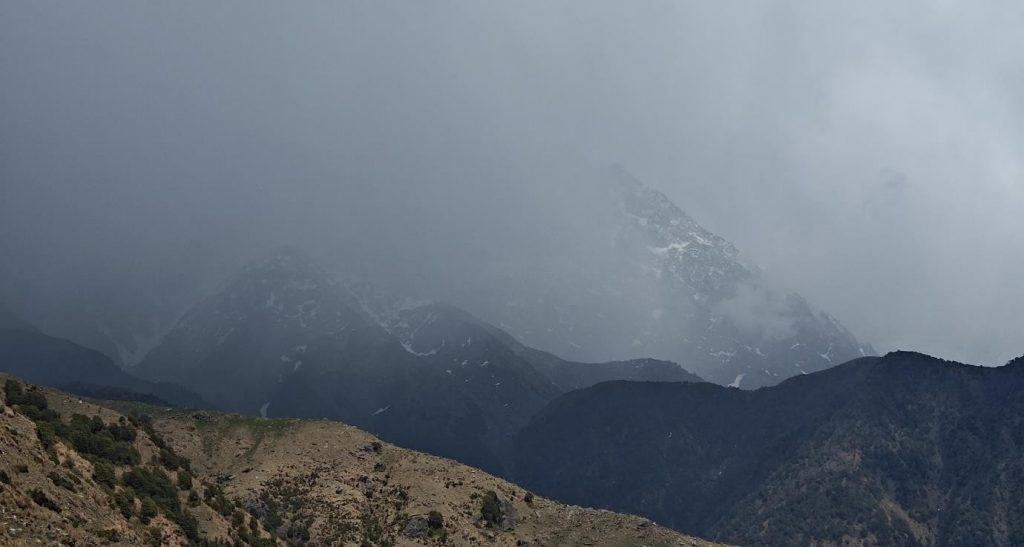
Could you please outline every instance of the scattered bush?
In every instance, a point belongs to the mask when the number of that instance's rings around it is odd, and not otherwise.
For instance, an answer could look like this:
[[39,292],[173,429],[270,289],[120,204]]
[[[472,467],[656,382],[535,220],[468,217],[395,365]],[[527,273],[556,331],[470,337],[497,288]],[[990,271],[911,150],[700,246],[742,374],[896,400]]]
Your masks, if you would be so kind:
[[135,429],[122,423],[118,423],[116,424],[112,424],[108,426],[108,430],[113,438],[117,441],[130,442],[128,443],[134,442],[137,436],[137,433]]
[[176,517],[175,521],[181,528],[187,538],[193,542],[198,542],[199,538],[198,524],[196,518],[187,511],[183,510]]
[[114,494],[114,501],[124,518],[130,519],[134,512],[134,504],[135,496],[134,491],[130,488],[122,488]]
[[181,508],[176,489],[166,474],[160,469],[153,470],[143,467],[135,467],[122,476],[122,482],[133,489],[136,495],[142,499],[151,498],[153,502],[168,514],[174,516],[178,514]]
[[217,485],[204,483],[204,499],[207,505],[225,517],[230,516],[234,507],[226,498],[221,488]]
[[149,545],[152,545],[154,547],[159,547],[164,545],[162,530],[156,526],[147,528],[147,533],[149,537]]
[[167,469],[172,470],[182,469],[189,470],[190,468],[190,463],[188,459],[178,455],[170,448],[166,446],[160,449],[159,457],[161,462]]
[[134,430],[118,424],[106,426],[97,415],[90,418],[80,414],[73,414],[69,423],[58,429],[58,434],[69,441],[76,450],[85,455],[92,455],[119,465],[134,465],[139,463],[140,455],[131,443],[135,435]]
[[54,512],[60,513],[60,507],[43,492],[37,489],[33,489],[29,491],[29,495],[33,502]]
[[145,414],[135,414],[128,417],[129,422],[133,425],[143,430],[149,436],[151,440],[159,449],[163,449],[167,446],[163,439],[156,432],[152,425],[152,418]]
[[156,517],[159,512],[159,508],[156,502],[150,496],[142,498],[139,516],[140,522],[143,524],[148,524],[152,518]]
[[121,537],[117,530],[112,529],[94,530],[94,534],[98,537],[110,543],[115,543],[121,541]]
[[177,484],[179,489],[186,491],[191,489],[193,483],[191,474],[186,469],[180,469],[177,474]]
[[124,424],[105,425],[99,416],[87,417],[80,414],[72,415],[69,423],[62,422],[60,414],[49,408],[44,395],[37,389],[24,390],[20,384],[8,378],[4,386],[5,394],[9,403],[17,405],[18,410],[35,422],[37,435],[44,448],[49,450],[58,438],[66,441],[71,446],[84,455],[90,455],[120,465],[136,465],[141,458],[131,443],[135,440],[136,433],[134,429]]
[[37,436],[45,450],[52,447],[55,442],[57,437],[55,428],[54,428],[53,424],[47,421],[36,422],[36,430]]
[[11,379],[6,379],[4,388],[6,404],[13,407],[18,406],[34,407],[40,410],[45,410],[48,406],[45,397],[42,392],[34,388],[28,390],[24,390],[19,382]]
[[52,470],[47,476],[55,485],[63,488],[72,492],[76,492],[75,486],[68,478]]
[[99,460],[93,461],[93,480],[102,485],[112,488],[116,485],[116,476],[114,467],[110,462]]
[[443,527],[443,518],[440,512],[433,510],[428,513],[427,522],[429,528],[434,529],[439,529]]

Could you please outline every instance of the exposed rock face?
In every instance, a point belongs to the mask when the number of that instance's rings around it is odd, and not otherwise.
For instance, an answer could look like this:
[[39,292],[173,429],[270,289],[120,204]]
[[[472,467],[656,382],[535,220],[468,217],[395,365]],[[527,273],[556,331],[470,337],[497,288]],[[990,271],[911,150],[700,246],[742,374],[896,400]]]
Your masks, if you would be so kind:
[[515,509],[513,505],[499,497],[497,493],[492,490],[484,494],[481,510],[481,519],[485,525],[498,528],[504,530],[512,530],[515,525]]

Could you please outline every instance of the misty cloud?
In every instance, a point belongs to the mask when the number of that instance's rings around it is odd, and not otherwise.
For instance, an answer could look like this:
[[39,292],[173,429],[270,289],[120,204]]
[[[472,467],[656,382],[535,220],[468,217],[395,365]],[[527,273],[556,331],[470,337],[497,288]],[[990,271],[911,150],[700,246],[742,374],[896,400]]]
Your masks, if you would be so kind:
[[[0,299],[42,326],[59,327],[79,318],[110,313],[150,320],[142,310],[160,308],[172,315],[241,263],[279,244],[297,244],[344,272],[368,276],[418,293],[447,294],[488,268],[528,265],[535,254],[557,255],[561,245],[593,247],[608,234],[592,233],[596,173],[616,162],[667,194],[692,216],[883,352],[900,346],[981,364],[998,364],[1021,353],[1024,251],[1024,75],[1018,67],[1024,48],[1024,8],[1013,2],[798,3],[590,2],[557,3],[269,3],[0,2]],[[771,308],[772,300],[753,293],[734,302],[738,316]]]
[[736,294],[712,307],[713,311],[728,319],[745,334],[776,340],[796,335],[796,330],[790,317],[786,315],[788,308],[786,298],[769,290],[755,285],[744,284],[739,286]]

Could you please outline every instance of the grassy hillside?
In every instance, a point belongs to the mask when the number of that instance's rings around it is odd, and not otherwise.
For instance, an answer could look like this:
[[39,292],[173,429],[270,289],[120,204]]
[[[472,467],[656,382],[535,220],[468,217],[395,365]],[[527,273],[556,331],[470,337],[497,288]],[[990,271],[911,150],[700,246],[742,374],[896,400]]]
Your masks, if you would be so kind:
[[219,413],[172,410],[121,401],[105,407],[65,393],[38,388],[0,374],[5,389],[0,423],[0,448],[4,456],[0,465],[0,544],[57,543],[83,545],[112,544],[417,545],[710,545],[655,525],[645,519],[605,511],[566,506],[535,496],[512,484],[455,462],[392,446],[356,428],[328,421],[271,420]]

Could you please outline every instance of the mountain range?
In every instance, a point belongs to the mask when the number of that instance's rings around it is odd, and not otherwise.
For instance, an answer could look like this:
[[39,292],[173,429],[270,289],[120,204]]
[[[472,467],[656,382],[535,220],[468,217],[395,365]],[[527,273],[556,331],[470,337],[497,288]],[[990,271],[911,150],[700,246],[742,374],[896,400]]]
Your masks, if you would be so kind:
[[356,425],[397,443],[498,472],[504,468],[515,434],[533,414],[561,393],[611,379],[701,381],[673,363],[651,360],[588,364],[572,362],[521,345],[504,332],[452,306],[434,302],[415,302],[363,285],[342,284],[299,251],[284,248],[252,264],[225,282],[219,291],[194,306],[132,372],[150,380],[175,383],[194,391],[224,410],[274,417],[330,418]]
[[[587,173],[588,183],[579,185],[574,195],[579,211],[549,210],[531,213],[526,246],[517,247],[515,241],[485,241],[481,249],[456,249],[432,254],[389,253],[387,261],[348,247],[318,248],[319,255],[344,279],[368,277],[389,291],[438,298],[502,329],[523,344],[575,362],[602,362],[652,358],[674,362],[711,382],[752,389],[875,353],[870,345],[859,340],[836,319],[772,277],[723,238],[703,227],[668,197],[619,168]],[[218,257],[196,250],[197,256],[181,255],[152,274],[125,287],[86,292],[84,304],[76,300],[19,302],[26,312],[50,333],[103,352],[128,369],[142,361],[196,302],[215,293],[218,281],[241,265],[241,251]],[[461,258],[456,266],[448,256],[455,251]]]
[[[178,411],[168,436],[193,459],[205,461],[222,476],[258,450],[271,459],[311,430],[268,448],[265,425],[282,423],[267,418],[327,418],[356,426],[402,446],[452,458],[503,476],[555,500],[641,515],[682,532],[729,543],[757,545],[910,545],[1019,544],[1024,542],[1024,452],[1024,357],[999,368],[975,367],[908,352],[857,358],[837,366],[792,377],[774,386],[748,391],[705,382],[674,363],[649,358],[599,363],[569,361],[520,342],[508,332],[448,303],[410,299],[365,283],[340,282],[301,252],[285,248],[244,268],[190,310],[137,367],[124,371],[98,352],[46,334],[0,308],[0,370],[90,397],[122,400],[116,405],[171,405],[222,409],[249,415],[227,419],[210,413]],[[301,457],[319,470],[337,449],[326,439],[323,451],[312,443]],[[224,424],[250,424],[221,440],[205,438],[210,431],[225,433]],[[49,419],[53,414],[29,411],[29,419]],[[44,495],[60,507],[65,494]],[[42,430],[36,435],[43,444],[50,434]]]

